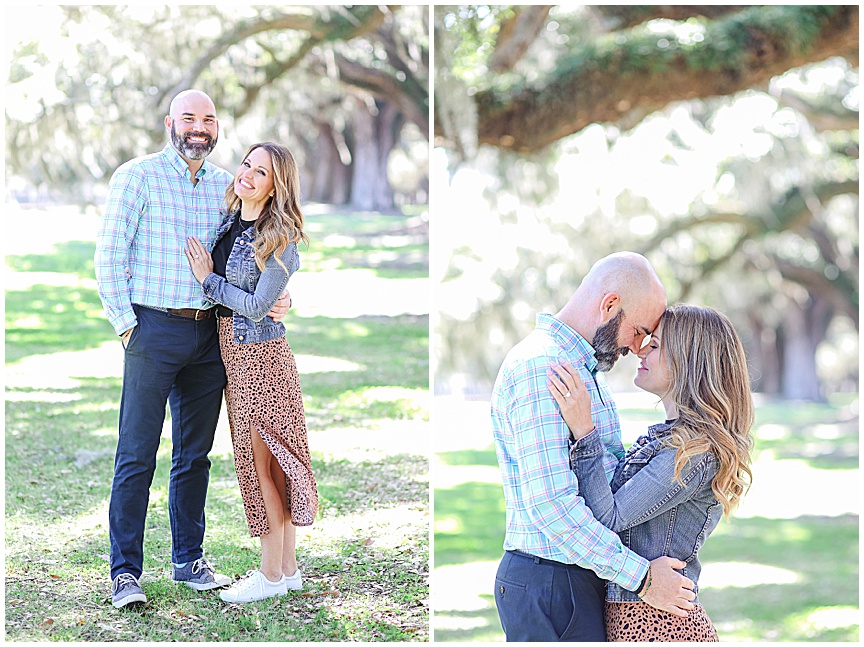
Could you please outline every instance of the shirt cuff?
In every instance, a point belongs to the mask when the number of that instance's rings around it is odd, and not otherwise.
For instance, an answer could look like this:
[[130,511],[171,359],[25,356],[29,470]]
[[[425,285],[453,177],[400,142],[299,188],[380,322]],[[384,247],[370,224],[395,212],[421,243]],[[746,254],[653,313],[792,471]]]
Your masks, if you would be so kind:
[[629,591],[634,592],[638,591],[648,571],[649,563],[646,559],[627,549],[622,568],[612,581],[616,584]]
[[570,436],[569,441],[571,458],[582,457],[587,457],[604,451],[600,438],[598,430],[596,428],[585,436],[575,441]]
[[137,325],[137,318],[133,310],[131,309],[125,312],[111,320],[110,322],[118,336],[122,336],[124,333]]

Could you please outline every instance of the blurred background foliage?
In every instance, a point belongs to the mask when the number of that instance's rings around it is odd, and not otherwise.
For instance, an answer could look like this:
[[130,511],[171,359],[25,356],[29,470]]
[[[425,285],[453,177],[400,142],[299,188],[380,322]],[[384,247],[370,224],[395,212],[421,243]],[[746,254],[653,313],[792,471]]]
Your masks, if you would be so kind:
[[4,8],[7,23],[16,25],[6,44],[9,74],[5,91],[7,188],[18,201],[55,198],[68,193],[85,202],[98,201],[113,170],[128,159],[160,149],[166,140],[162,119],[174,94],[189,87],[202,89],[214,99],[221,125],[220,142],[210,160],[233,171],[248,144],[270,138],[291,147],[303,172],[304,199],[366,210],[389,210],[405,204],[422,204],[428,201],[428,9],[422,6],[138,5],[77,5]]
[[461,5],[435,7],[436,75],[433,183],[439,216],[433,237],[433,272],[438,283],[435,356],[437,392],[488,391],[506,351],[532,329],[536,311],[558,311],[595,260],[612,251],[627,249],[644,253],[660,273],[671,300],[716,306],[732,318],[747,347],[755,390],[783,398],[823,401],[832,393],[858,391],[859,245],[858,188],[858,6],[548,6]]

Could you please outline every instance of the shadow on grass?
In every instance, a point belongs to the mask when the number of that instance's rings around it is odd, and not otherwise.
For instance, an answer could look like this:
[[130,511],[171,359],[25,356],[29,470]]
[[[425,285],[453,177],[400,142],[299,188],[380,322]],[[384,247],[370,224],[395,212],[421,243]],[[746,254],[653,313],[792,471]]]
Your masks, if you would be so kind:
[[436,627],[434,631],[435,642],[503,642],[505,638],[492,594],[483,596],[490,606],[476,611],[458,611],[450,610],[435,613]]
[[84,350],[97,347],[106,341],[118,339],[102,313],[102,306],[96,290],[78,287],[43,285],[36,284],[26,291],[7,291],[5,300],[6,314],[5,341],[6,363],[13,363],[31,355],[52,353],[73,350]]
[[467,482],[452,488],[435,490],[435,567],[466,562],[500,560],[504,535],[505,512],[502,486],[487,483]]
[[50,254],[32,254],[6,257],[7,266],[18,272],[52,272],[75,275],[80,278],[91,278],[95,277],[94,268],[95,242],[81,241],[68,241],[54,244],[55,252]]
[[723,563],[740,570],[742,579],[748,577],[747,564],[772,567],[794,575],[794,582],[766,583],[740,587],[712,588],[710,581],[704,581],[700,599],[723,637],[754,640],[858,640],[858,626],[845,626],[841,619],[837,627],[812,625],[807,616],[824,609],[858,608],[858,570],[859,520],[857,515],[826,517],[806,515],[788,520],[758,518],[734,519],[731,523],[721,524],[699,553],[702,564]]
[[428,499],[428,481],[416,478],[428,472],[428,460],[424,455],[394,454],[382,459],[358,462],[345,460],[333,460],[326,462],[315,462],[315,475],[324,511],[331,510],[339,515],[354,513],[371,508],[381,508]]

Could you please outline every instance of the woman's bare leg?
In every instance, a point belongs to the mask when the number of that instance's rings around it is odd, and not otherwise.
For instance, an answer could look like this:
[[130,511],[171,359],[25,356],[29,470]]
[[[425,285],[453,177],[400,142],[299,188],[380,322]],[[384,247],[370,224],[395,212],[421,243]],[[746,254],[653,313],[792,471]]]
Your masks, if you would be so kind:
[[281,558],[281,572],[288,577],[293,576],[296,572],[298,567],[296,557],[296,528],[293,524],[290,511],[287,506],[286,477],[278,461],[274,458],[271,462],[271,475],[274,483],[277,489],[283,497],[283,506],[284,513],[282,551]]
[[278,485],[274,483],[271,465],[275,463],[278,469],[278,464],[253,423],[251,429],[252,448],[254,464],[264,502],[265,511],[270,532],[260,537],[262,550],[261,565],[260,570],[268,580],[275,582],[280,580],[282,575],[282,560],[284,535],[283,528],[285,521],[284,478],[281,486],[282,496]]

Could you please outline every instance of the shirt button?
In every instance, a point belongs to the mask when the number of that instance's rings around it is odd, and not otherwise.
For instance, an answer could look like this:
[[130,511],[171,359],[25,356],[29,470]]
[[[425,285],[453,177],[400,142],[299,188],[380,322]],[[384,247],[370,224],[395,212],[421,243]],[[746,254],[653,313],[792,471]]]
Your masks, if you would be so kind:
[[238,339],[242,341],[244,338],[244,336],[239,334]]

